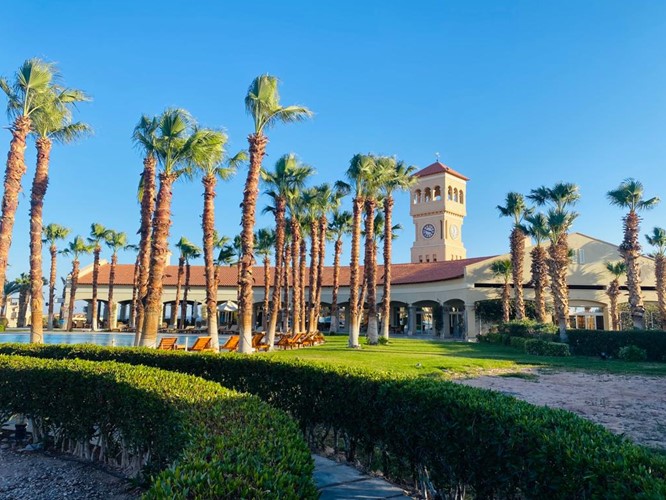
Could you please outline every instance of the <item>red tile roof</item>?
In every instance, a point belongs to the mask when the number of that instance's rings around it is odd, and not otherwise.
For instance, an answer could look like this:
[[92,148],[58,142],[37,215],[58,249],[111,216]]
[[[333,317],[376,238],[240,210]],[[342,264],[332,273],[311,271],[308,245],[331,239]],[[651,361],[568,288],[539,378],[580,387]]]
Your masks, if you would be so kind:
[[466,181],[470,179],[469,178],[456,171],[452,169],[446,165],[438,161],[430,165],[415,173],[414,176],[419,177],[423,177],[431,175],[439,174],[444,172],[459,178]]
[[[486,259],[491,257],[479,257],[467,259],[413,264],[392,264],[392,284],[407,284],[433,282],[450,280],[462,277],[466,266]],[[116,268],[115,285],[132,286],[134,275],[134,264],[119,264]],[[237,266],[225,266],[220,268],[219,277],[219,285],[225,287],[232,287],[237,285]],[[201,287],[205,286],[204,266],[191,266],[190,284],[194,287]],[[176,286],[178,266],[166,266],[164,281],[164,286]],[[108,263],[100,266],[99,279],[99,285],[108,285],[110,267]],[[256,286],[263,286],[264,276],[264,268],[257,266],[252,269]],[[324,286],[333,286],[333,266],[325,266],[323,276]],[[350,279],[350,268],[346,266],[340,268],[340,286],[348,286]],[[79,277],[79,284],[89,286],[92,282],[92,271]],[[378,283],[383,283],[383,266],[379,265],[377,271]],[[271,266],[270,275],[272,282],[274,270]]]

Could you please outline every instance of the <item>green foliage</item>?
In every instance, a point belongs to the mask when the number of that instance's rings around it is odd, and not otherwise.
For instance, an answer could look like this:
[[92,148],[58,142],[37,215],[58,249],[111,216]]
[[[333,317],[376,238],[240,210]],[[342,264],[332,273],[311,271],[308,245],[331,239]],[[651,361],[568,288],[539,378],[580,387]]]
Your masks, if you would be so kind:
[[505,335],[500,334],[495,332],[490,332],[486,334],[481,334],[477,335],[477,341],[481,343],[494,344],[505,344],[505,342],[508,342],[508,339],[505,339]]
[[[253,396],[241,395],[198,377],[146,367],[115,363],[74,360],[50,360],[13,356],[0,356],[0,413],[19,413],[31,416],[38,426],[48,426],[56,448],[78,445],[77,449],[90,448],[83,456],[97,458],[135,472],[144,463],[143,473],[152,480],[145,498],[317,498],[317,492],[312,480],[313,465],[309,450],[300,436],[295,422],[282,412],[272,408]],[[25,352],[46,357],[68,357],[65,348],[41,351],[37,349]],[[123,358],[84,347],[78,354],[96,358]],[[91,439],[106,448],[90,447]],[[121,455],[123,463],[113,463]],[[101,438],[92,439],[98,432]]]
[[[502,303],[501,299],[488,299],[475,302],[475,315],[481,320],[487,322],[498,323],[502,321]],[[525,307],[526,317],[532,320],[537,320],[535,301],[529,300],[525,300]],[[510,299],[511,307],[511,317],[513,317],[515,313],[515,308],[514,299]]]
[[[230,354],[195,355],[134,348],[106,348],[94,346],[10,345],[0,345],[0,352],[11,352],[43,357],[82,357],[99,360],[115,360],[137,365],[148,365],[201,376],[238,390],[255,394],[288,412],[297,419],[312,443],[319,443],[326,428],[345,438],[348,458],[354,459],[354,450],[374,450],[374,456],[383,456],[385,465],[376,465],[389,477],[397,481],[412,482],[415,474],[426,468],[434,486],[443,498],[465,489],[468,495],[478,498],[663,498],[666,494],[666,458],[659,456],[567,411],[538,407],[498,393],[435,380],[405,378],[359,369],[309,364],[301,360],[279,360],[268,357],[247,357]],[[153,497],[173,497],[168,484]],[[187,474],[206,473],[206,468],[193,465]],[[239,418],[220,419],[227,428]],[[251,497],[255,493],[242,491],[238,496]],[[174,481],[182,470],[176,468],[172,473]],[[269,475],[279,477],[281,473],[270,470]],[[368,415],[372,415],[373,423],[368,425]],[[207,475],[203,481],[219,475]],[[198,487],[193,481],[186,486]],[[253,445],[245,447],[255,452]]]
[[602,353],[614,357],[619,357],[621,347],[633,345],[645,350],[648,361],[666,361],[666,332],[653,330],[647,331],[640,330],[624,331],[573,330],[568,331],[570,348],[573,354],[578,355],[598,356]]
[[525,337],[521,337],[513,336],[514,337],[510,337],[510,340],[509,345],[513,347],[517,347],[521,349],[523,351],[525,351],[525,348],[526,342],[531,339]]
[[620,348],[619,353],[619,358],[625,361],[630,361],[634,362],[643,361],[647,360],[647,352],[639,347],[634,345],[631,345]]
[[567,344],[552,342],[536,339],[528,339],[525,343],[525,353],[540,356],[544,356],[565,357],[570,356],[569,347]]
[[511,336],[524,337],[540,338],[544,340],[554,340],[558,330],[556,326],[552,324],[540,323],[532,319],[524,319],[522,320],[513,320],[501,323],[497,326],[498,333]]
[[388,345],[390,341],[385,337],[379,337],[378,340],[378,344],[381,345]]

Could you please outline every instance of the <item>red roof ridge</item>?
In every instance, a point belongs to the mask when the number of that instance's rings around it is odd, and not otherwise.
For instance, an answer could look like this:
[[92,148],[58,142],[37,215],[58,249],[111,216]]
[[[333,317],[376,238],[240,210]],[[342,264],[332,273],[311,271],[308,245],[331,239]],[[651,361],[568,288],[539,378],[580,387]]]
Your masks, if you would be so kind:
[[458,172],[448,166],[444,164],[439,161],[437,161],[432,164],[422,169],[414,174],[415,177],[423,177],[443,173],[447,173],[454,176],[459,178],[465,181],[469,181],[469,178]]

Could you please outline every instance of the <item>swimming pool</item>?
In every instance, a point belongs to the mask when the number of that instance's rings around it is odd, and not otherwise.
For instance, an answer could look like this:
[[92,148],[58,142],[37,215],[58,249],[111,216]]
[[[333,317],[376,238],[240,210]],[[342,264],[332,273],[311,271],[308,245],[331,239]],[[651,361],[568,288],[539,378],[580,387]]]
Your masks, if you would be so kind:
[[[44,344],[83,344],[85,343],[106,346],[116,346],[129,347],[133,346],[135,333],[101,332],[76,332],[72,333],[54,332],[44,332]],[[30,343],[30,332],[23,332],[13,333],[0,333],[0,343]],[[191,346],[197,338],[204,334],[158,334],[158,341],[164,337],[178,337],[177,343],[181,345]],[[229,338],[229,335],[219,335],[220,345]]]

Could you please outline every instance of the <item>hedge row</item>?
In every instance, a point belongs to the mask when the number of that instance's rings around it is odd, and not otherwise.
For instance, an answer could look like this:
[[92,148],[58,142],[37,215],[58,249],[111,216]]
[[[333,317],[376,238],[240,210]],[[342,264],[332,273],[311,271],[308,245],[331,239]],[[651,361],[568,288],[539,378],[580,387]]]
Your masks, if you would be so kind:
[[620,348],[633,345],[645,350],[649,361],[666,361],[666,331],[610,331],[588,330],[568,330],[570,348],[573,354],[578,355],[598,356],[602,353],[614,357],[618,357]]
[[556,342],[551,342],[543,340],[533,339],[528,339],[524,344],[524,349],[527,354],[540,356],[563,357],[570,356],[569,346],[567,344]]
[[318,494],[312,480],[313,464],[309,451],[294,421],[282,411],[272,408],[254,396],[242,395],[201,378],[147,367],[108,362],[38,359],[20,356],[0,355],[0,414],[4,419],[14,412],[28,416],[33,421],[33,432],[51,446],[77,453],[82,457],[119,466],[131,476],[140,472],[151,482],[145,498],[317,498]]

